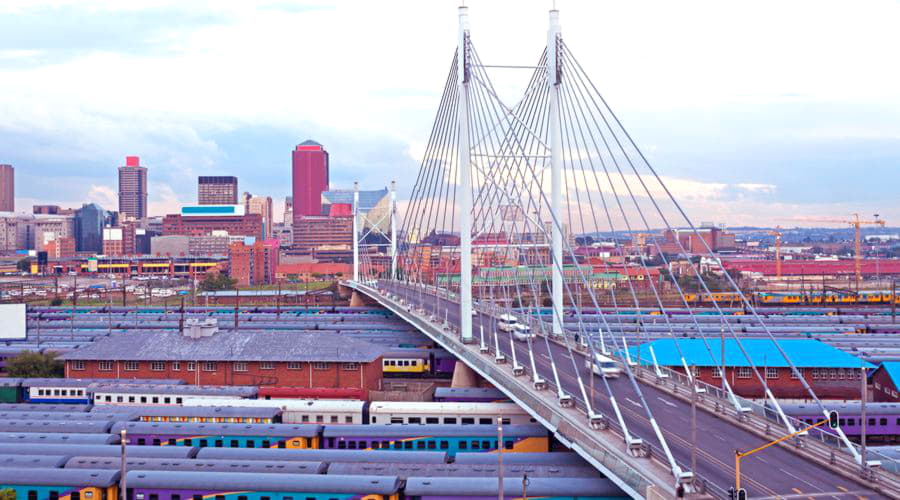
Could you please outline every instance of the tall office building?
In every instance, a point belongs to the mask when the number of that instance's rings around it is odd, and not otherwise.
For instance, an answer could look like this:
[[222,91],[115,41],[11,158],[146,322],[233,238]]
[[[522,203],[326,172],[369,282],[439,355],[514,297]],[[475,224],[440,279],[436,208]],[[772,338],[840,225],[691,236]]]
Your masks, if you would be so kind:
[[273,202],[271,197],[255,196],[245,192],[244,197],[245,213],[250,214],[259,214],[262,218],[262,222],[263,226],[261,235],[259,235],[261,239],[272,239],[274,221]]
[[238,181],[237,177],[231,176],[200,176],[198,179],[198,204],[203,205],[234,205],[238,204]]
[[103,229],[106,222],[110,219],[106,211],[101,207],[94,203],[87,203],[75,211],[74,222],[76,250],[79,252],[85,252],[102,253],[103,247]]
[[142,219],[147,217],[148,201],[147,176],[147,168],[140,165],[139,156],[126,156],[126,165],[118,168],[119,177],[119,212],[122,217],[131,217],[135,219]]
[[293,217],[294,221],[305,216],[322,216],[321,199],[322,192],[328,190],[329,180],[329,155],[322,145],[312,140],[307,140],[296,147],[292,154],[292,187]]
[[5,164],[0,164],[0,212],[15,212],[15,207],[14,198],[15,194],[14,185],[14,169],[11,165]]

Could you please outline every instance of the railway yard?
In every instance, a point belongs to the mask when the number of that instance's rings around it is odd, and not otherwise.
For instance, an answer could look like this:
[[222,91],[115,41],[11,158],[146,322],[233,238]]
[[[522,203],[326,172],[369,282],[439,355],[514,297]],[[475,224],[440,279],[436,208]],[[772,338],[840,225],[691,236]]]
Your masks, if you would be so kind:
[[[0,378],[0,485],[9,485],[24,498],[115,498],[123,482],[134,499],[163,500],[212,495],[218,500],[235,491],[248,491],[234,500],[305,498],[496,498],[496,477],[503,474],[509,495],[547,496],[558,498],[615,498],[625,496],[610,480],[560,444],[527,413],[492,387],[449,387],[458,361],[427,337],[383,309],[371,307],[269,308],[191,308],[52,307],[30,306],[27,313],[27,338],[0,344],[0,370],[5,371],[7,360],[24,351],[65,354],[79,351],[112,337],[177,333],[187,324],[213,320],[218,330],[342,336],[380,347],[384,383],[425,384],[430,389],[382,400],[360,389],[270,386],[266,384],[210,386],[163,378],[57,378],[32,379]],[[742,338],[815,339],[876,365],[900,360],[900,349],[894,340],[900,329],[889,305],[835,305],[827,306],[759,306],[756,311],[766,323],[740,309],[724,309],[724,316],[668,308],[665,315],[654,309],[583,311],[580,319],[588,327],[626,337],[634,345],[661,339],[737,334]],[[867,409],[869,444],[882,456],[899,461],[900,403],[870,402]],[[857,441],[860,431],[859,399],[833,402],[848,436]],[[788,401],[782,407],[789,416],[810,421],[819,417],[800,401]],[[897,461],[886,460],[883,466],[895,472]],[[549,311],[530,311],[534,322]],[[121,459],[123,435],[127,443],[124,467]],[[573,314],[565,322],[575,331]]]

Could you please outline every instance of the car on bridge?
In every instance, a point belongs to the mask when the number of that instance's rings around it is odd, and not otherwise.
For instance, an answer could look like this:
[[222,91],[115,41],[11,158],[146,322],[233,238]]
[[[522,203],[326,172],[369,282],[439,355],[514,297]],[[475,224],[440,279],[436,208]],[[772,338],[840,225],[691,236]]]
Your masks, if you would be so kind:
[[592,364],[590,360],[586,360],[585,365],[587,368],[591,369],[593,373],[599,376],[605,376],[614,378],[620,376],[622,370],[616,361],[609,357],[603,355],[599,353],[594,353],[594,363]]

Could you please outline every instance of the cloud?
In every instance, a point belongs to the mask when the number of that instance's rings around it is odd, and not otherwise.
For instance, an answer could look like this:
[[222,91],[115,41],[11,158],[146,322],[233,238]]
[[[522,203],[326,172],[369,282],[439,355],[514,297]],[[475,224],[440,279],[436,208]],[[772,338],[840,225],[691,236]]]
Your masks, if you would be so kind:
[[[115,170],[126,154],[139,154],[150,169],[152,205],[161,209],[195,199],[195,176],[209,173],[238,175],[242,190],[280,198],[289,193],[290,149],[305,138],[316,138],[330,150],[333,184],[346,188],[358,179],[365,188],[380,188],[396,177],[400,198],[410,195],[456,42],[455,5],[429,2],[343,2],[118,0],[7,0],[0,4],[0,143],[1,161],[16,164],[19,199],[82,201],[89,185],[115,185]],[[876,204],[887,219],[891,209],[900,151],[900,68],[886,63],[900,39],[892,24],[900,12],[895,2],[877,1],[850,10],[836,2],[759,2],[751,8],[707,0],[681,6],[654,0],[614,4],[574,3],[562,5],[563,37],[675,194],[699,214],[720,213],[742,219],[761,218],[776,206],[806,214],[824,209],[823,200],[842,206]],[[546,10],[509,0],[471,5],[472,37],[481,57],[489,64],[534,64],[545,43]],[[499,93],[513,100],[521,91],[529,71],[490,69]],[[517,23],[507,22],[513,10]]]
[[114,188],[104,185],[91,185],[87,194],[87,202],[91,203],[95,203],[108,210],[118,210],[118,193]]

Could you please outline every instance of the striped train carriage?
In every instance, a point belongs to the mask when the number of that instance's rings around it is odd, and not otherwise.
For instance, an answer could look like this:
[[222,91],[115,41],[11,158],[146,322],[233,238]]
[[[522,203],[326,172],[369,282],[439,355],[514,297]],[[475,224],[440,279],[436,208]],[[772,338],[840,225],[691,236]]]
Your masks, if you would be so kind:
[[[186,459],[156,458],[127,458],[126,463],[126,470],[162,470],[212,472],[247,473],[311,474],[324,474],[328,468],[328,463],[321,461],[268,461],[262,460]],[[71,469],[111,469],[120,470],[122,460],[118,457],[100,457],[74,456],[67,460],[63,457],[51,457],[56,459],[62,458],[62,464],[57,466]],[[2,456],[0,456],[0,466],[2,466]]]
[[183,403],[187,406],[246,407],[277,407],[281,409],[280,422],[285,423],[351,424],[362,424],[368,422],[368,403],[360,400],[275,398],[276,399],[228,399],[196,397],[186,397]]
[[119,470],[106,470],[42,468],[0,468],[0,489],[8,488],[14,490],[16,499],[29,500],[65,499],[74,500],[118,500],[118,482],[120,475]]
[[[414,451],[438,451],[445,452],[452,457],[459,451],[470,451],[493,452],[498,450],[497,427],[492,425],[460,425],[454,426],[434,425],[345,425],[325,427],[322,433],[321,448],[328,449]],[[503,427],[503,449],[507,452],[549,452],[550,442],[548,431],[540,425],[508,425]]]
[[321,426],[305,424],[228,424],[206,423],[150,422],[121,422],[112,426],[110,433],[117,434],[125,429],[129,444],[141,446],[184,446],[246,448],[287,448],[296,449],[318,448]]
[[132,471],[127,473],[128,498],[135,500],[180,499],[251,500],[284,500],[290,499],[341,500],[399,500],[401,496],[401,482],[394,476],[289,475],[283,474],[238,474],[214,472]]
[[[468,477],[463,480],[453,477],[408,477],[404,489],[405,498],[420,500],[441,500],[463,498],[471,500],[492,500],[498,497],[498,483],[496,477]],[[558,500],[604,500],[623,497],[623,492],[611,480],[604,478],[590,478],[580,477],[559,479],[561,478],[528,477],[527,498]],[[504,483],[504,498],[522,498],[522,478],[510,475]]]
[[258,388],[254,386],[218,386],[184,385],[140,384],[121,383],[116,381],[90,384],[87,388],[95,405],[182,405],[184,400],[189,397],[201,397],[213,399],[257,398]]
[[[244,423],[267,424],[280,422],[281,409],[273,405],[258,407],[222,407],[208,406],[203,407],[171,406],[151,406],[129,407],[111,406],[120,411],[126,411],[135,413],[140,421],[149,422],[213,423]],[[101,408],[95,407],[91,413],[103,411]]]
[[[76,404],[91,404],[92,400],[90,387],[94,384],[110,382],[108,379],[51,378],[27,378],[22,380],[23,401],[27,403]],[[119,379],[117,383],[136,385],[156,385],[175,386],[184,383],[180,380],[156,379]]]

